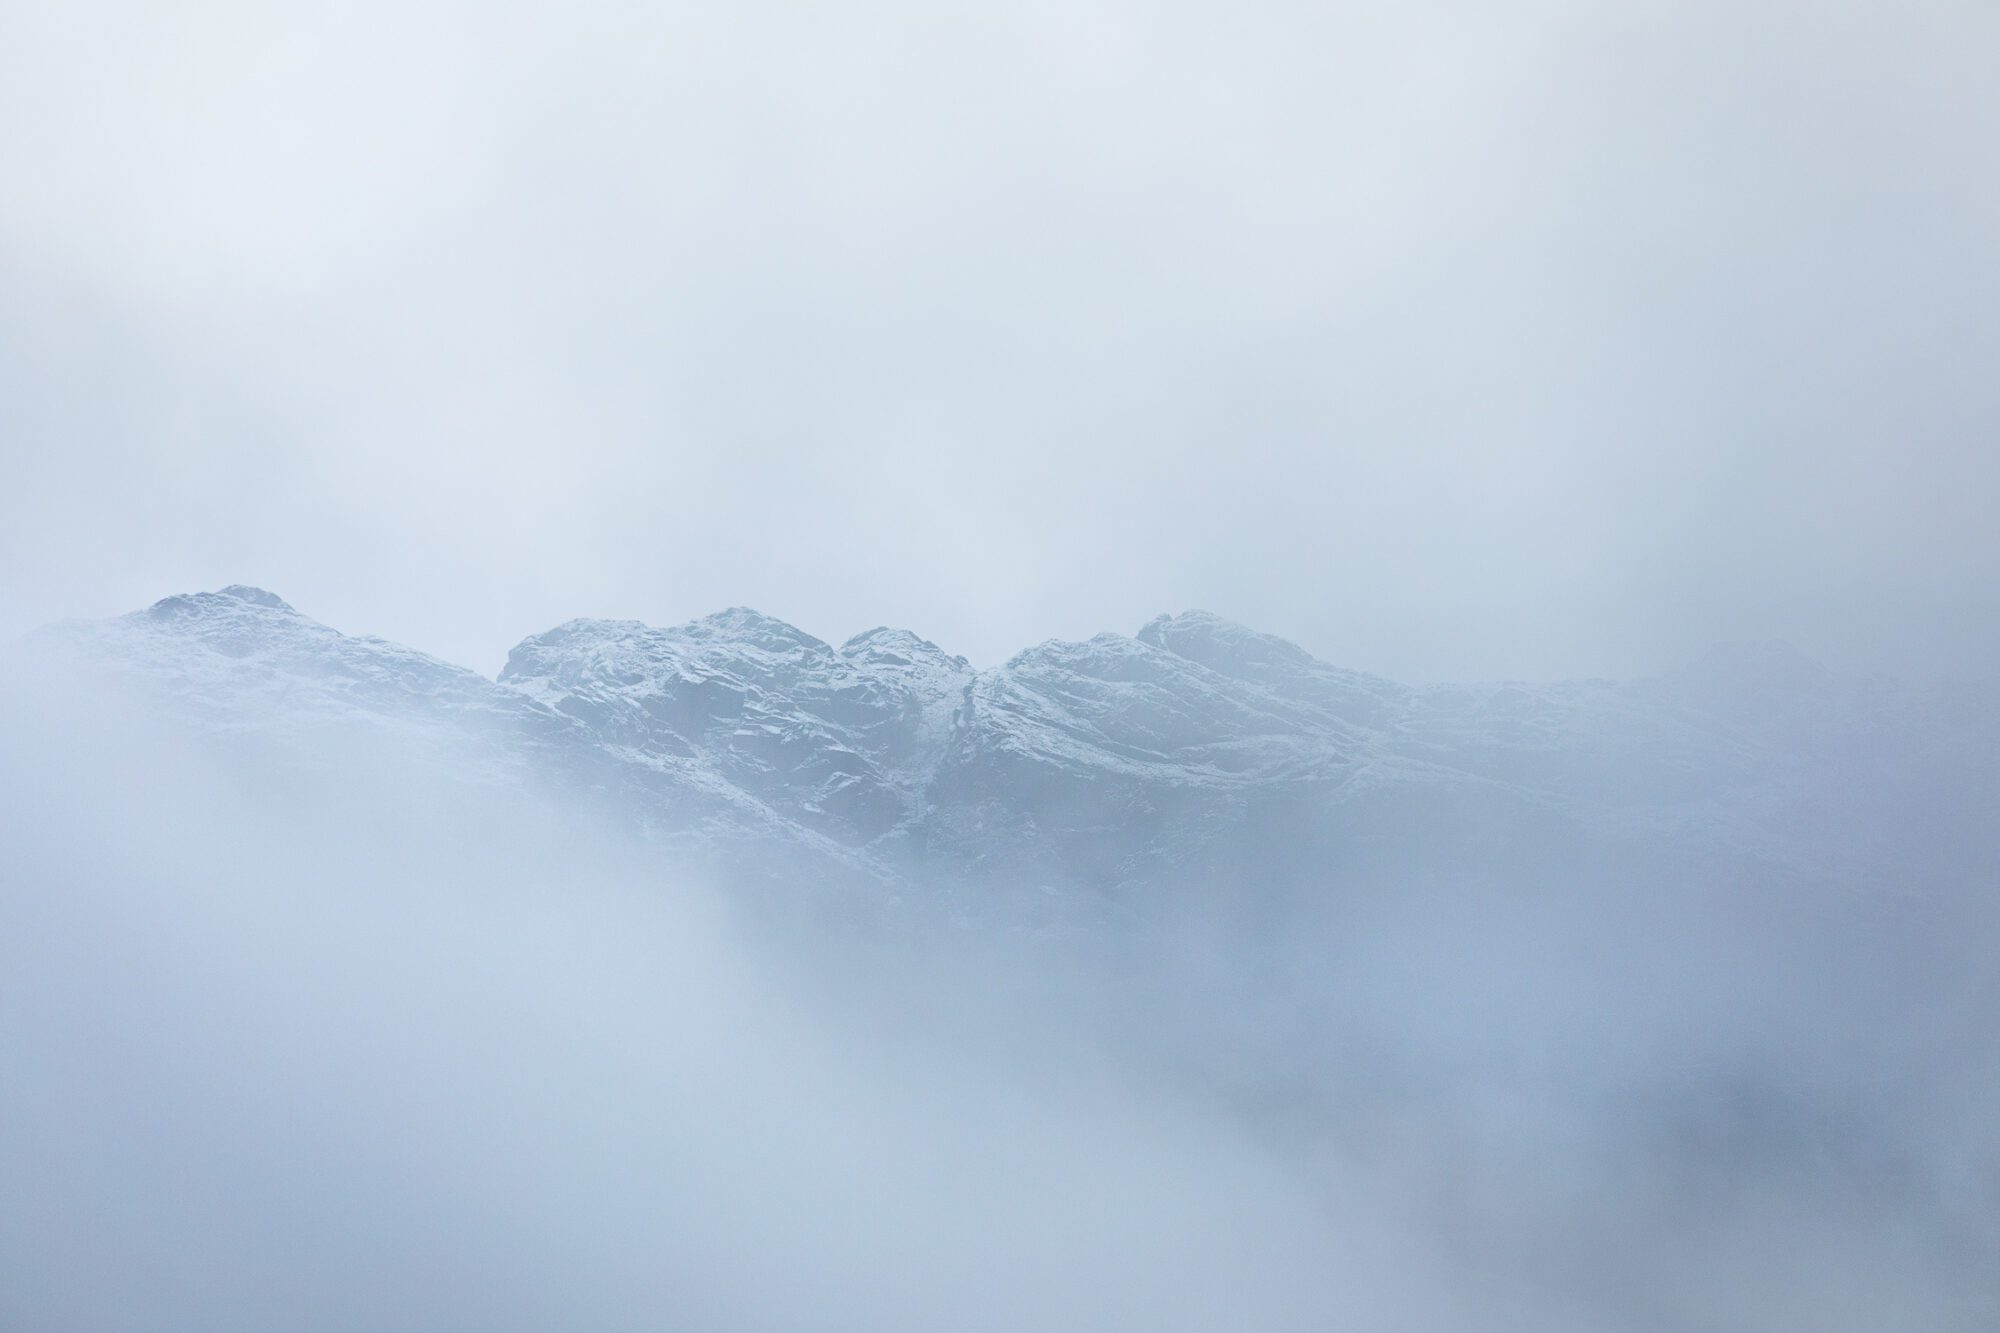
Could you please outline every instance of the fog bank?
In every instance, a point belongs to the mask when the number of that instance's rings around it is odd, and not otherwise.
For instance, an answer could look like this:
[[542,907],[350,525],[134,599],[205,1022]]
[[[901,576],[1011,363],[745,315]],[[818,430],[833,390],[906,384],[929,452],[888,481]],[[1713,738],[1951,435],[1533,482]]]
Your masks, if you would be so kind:
[[464,782],[398,745],[287,779],[96,695],[6,718],[3,1045],[0,1323],[44,1330],[442,1327],[784,1329],[1546,1329],[1987,1328],[1994,1312],[1993,982],[1977,961],[1990,910],[1906,920],[1867,905],[1741,905],[1648,901],[1613,884],[1549,886],[1537,901],[1390,881],[1265,925],[1231,918],[1226,884],[1117,931],[981,929],[912,906],[871,918],[768,897],[747,906],[566,810]]

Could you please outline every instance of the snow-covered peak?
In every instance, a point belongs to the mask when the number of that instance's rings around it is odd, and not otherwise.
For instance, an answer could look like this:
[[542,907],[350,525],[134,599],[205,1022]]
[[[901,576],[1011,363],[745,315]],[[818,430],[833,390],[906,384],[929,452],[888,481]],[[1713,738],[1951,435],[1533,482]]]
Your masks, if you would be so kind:
[[[263,590],[239,585],[173,597],[117,620],[55,627],[45,635],[147,682],[209,726],[311,738],[362,723],[440,734],[487,772],[539,773],[588,791],[634,793],[650,827],[685,829],[702,840],[791,847],[928,871],[952,866],[999,878],[1136,884],[1156,865],[1192,859],[1236,875],[1274,846],[1318,847],[1328,858],[1391,834],[1424,841],[1449,823],[1468,846],[1556,814],[1593,838],[1645,835],[1781,860],[1799,853],[1794,828],[1868,827],[1846,815],[1871,799],[1893,800],[1900,777],[1941,755],[1989,789],[1991,723],[1967,740],[1920,698],[1887,684],[1845,685],[1783,645],[1727,646],[1687,671],[1655,681],[1410,688],[1321,662],[1296,645],[1202,611],[1157,617],[1135,634],[1041,643],[984,672],[907,629],[873,628],[834,648],[787,623],[740,606],[666,629],[631,620],[574,620],[522,641],[497,682],[388,642],[338,633]],[[1817,833],[1816,855],[1840,844],[1834,833]]]
[[[368,762],[394,770],[414,759],[434,765],[438,776],[484,789],[551,791],[742,869],[808,865],[821,881],[879,876],[879,867],[772,809],[658,730],[625,734],[605,724],[608,714],[546,680],[522,689],[383,639],[345,634],[300,613],[264,589],[235,585],[217,591],[170,596],[142,611],[104,621],[59,623],[20,647],[24,677],[70,696],[131,704],[258,756],[256,761],[322,771],[331,763]],[[637,622],[576,620],[524,645],[528,662],[574,659],[582,675],[642,690],[661,664],[644,656],[651,630]],[[716,658],[730,657],[720,644],[773,640],[771,626],[745,621],[742,640],[724,634],[714,616],[704,623]],[[721,674],[700,660],[700,629],[673,640],[666,661],[685,650],[692,675],[713,681]],[[788,653],[745,648],[764,667]],[[719,699],[711,687],[695,689],[697,698]],[[838,663],[830,649],[817,645],[820,657]]]
[[839,654],[850,662],[865,666],[952,670],[963,672],[970,671],[969,663],[962,657],[948,653],[937,645],[907,630],[879,627],[855,635],[840,646]]
[[1240,675],[1265,670],[1275,664],[1296,668],[1314,661],[1308,653],[1288,641],[1256,631],[1206,611],[1194,610],[1157,616],[1141,628],[1136,636],[1140,641],[1193,660],[1229,675]]
[[610,682],[628,688],[670,679],[726,681],[733,690],[790,690],[801,675],[840,669],[842,660],[829,645],[785,622],[745,607],[733,607],[672,627],[655,627],[636,620],[576,619],[524,640],[511,652],[500,681],[551,700],[575,685]]
[[687,623],[673,632],[691,641],[709,641],[755,648],[763,652],[810,655],[827,655],[832,651],[828,644],[784,621],[764,614],[752,608],[739,606],[725,609]]
[[107,620],[66,622],[44,630],[44,642],[85,668],[148,681],[150,688],[184,696],[197,704],[244,712],[255,700],[283,706],[289,719],[432,714],[441,700],[480,699],[504,712],[518,712],[527,702],[470,670],[379,638],[345,634],[300,612],[272,592],[246,585],[231,585],[215,591],[172,595],[143,610]]
[[1070,673],[1100,679],[1154,679],[1163,671],[1176,671],[1185,666],[1147,643],[1117,633],[1103,632],[1084,640],[1046,640],[1015,655],[1000,670],[1005,673],[1020,676],[1050,673]]
[[693,756],[756,798],[812,828],[854,844],[876,840],[909,818],[971,671],[964,661],[905,631],[879,630],[858,636],[839,650],[777,619],[738,606],[668,629],[627,621],[574,622],[526,640],[512,652],[500,681],[584,721],[601,742],[635,753]]
[[270,591],[250,585],[232,584],[220,589],[216,595],[234,598],[239,601],[262,606],[271,609],[291,612],[295,609],[286,601]]
[[500,681],[551,699],[574,687],[606,683],[628,688],[644,687],[668,680],[717,680],[735,691],[791,688],[800,674],[839,666],[841,660],[827,644],[783,622],[746,608],[733,608],[672,627],[656,628],[635,620],[574,620],[523,641],[511,652]]
[[156,620],[170,620],[188,617],[226,617],[243,614],[252,609],[296,616],[295,608],[274,593],[250,585],[232,584],[215,591],[172,595],[155,603],[144,613]]
[[1379,725],[1394,715],[1406,702],[1408,691],[1390,681],[1326,664],[1290,641],[1254,630],[1208,612],[1197,610],[1156,617],[1139,630],[1138,640],[1198,664],[1222,676],[1251,685],[1286,700],[1318,709],[1349,723]]

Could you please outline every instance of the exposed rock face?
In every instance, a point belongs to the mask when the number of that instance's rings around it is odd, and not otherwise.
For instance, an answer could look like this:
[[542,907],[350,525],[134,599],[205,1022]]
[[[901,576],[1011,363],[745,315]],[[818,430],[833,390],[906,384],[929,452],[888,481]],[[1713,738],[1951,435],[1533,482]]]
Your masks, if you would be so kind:
[[[1912,691],[1883,681],[1841,682],[1783,647],[1732,647],[1665,679],[1411,688],[1323,663],[1292,644],[1198,611],[1153,619],[1134,636],[1044,643],[984,672],[907,630],[873,629],[836,646],[743,607],[663,630],[631,621],[575,620],[522,642],[496,682],[383,640],[339,634],[258,588],[236,587],[170,598],[114,621],[53,627],[31,642],[60,651],[72,674],[114,673],[204,729],[306,760],[367,734],[422,738],[467,782],[541,786],[583,797],[651,834],[736,866],[887,886],[946,875],[957,884],[1124,894],[1173,878],[1306,887],[1364,871],[1377,855],[1450,873],[1570,871],[1626,849],[1738,873],[1855,880],[1921,861],[1921,838],[1979,852],[1998,736],[1990,690]],[[1942,785],[1958,795],[1943,810],[1921,795]]]
[[879,629],[857,636],[838,649],[757,612],[736,607],[673,629],[654,629],[631,621],[575,621],[521,643],[511,655],[499,681],[583,722],[596,742],[639,759],[662,754],[694,759],[784,817],[849,845],[867,846],[906,829],[921,813],[925,787],[950,738],[953,718],[974,675],[966,662],[907,632]]
[[252,761],[262,773],[345,764],[359,777],[402,781],[413,757],[427,775],[445,775],[454,787],[528,791],[573,800],[580,808],[640,828],[693,859],[716,862],[755,880],[808,870],[823,880],[881,883],[881,867],[775,812],[725,779],[685,748],[674,749],[659,732],[627,738],[600,719],[556,709],[534,695],[383,639],[346,635],[301,615],[279,597],[259,589],[234,585],[221,591],[169,597],[144,610],[101,622],[69,622],[49,627],[17,648],[14,664],[25,672],[56,672],[70,707],[86,707],[97,688],[228,747],[231,759]]

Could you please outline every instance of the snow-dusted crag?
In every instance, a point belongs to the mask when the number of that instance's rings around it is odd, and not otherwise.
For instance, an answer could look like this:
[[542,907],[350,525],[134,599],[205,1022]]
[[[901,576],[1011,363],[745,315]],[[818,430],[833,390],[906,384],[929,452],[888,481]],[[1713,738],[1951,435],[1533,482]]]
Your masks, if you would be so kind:
[[148,720],[216,744],[228,770],[256,776],[331,769],[351,781],[391,781],[419,795],[433,791],[462,803],[501,792],[560,798],[575,811],[639,829],[683,856],[713,862],[751,878],[788,878],[803,870],[830,882],[880,884],[885,874],[875,863],[786,818],[686,753],[614,744],[588,723],[525,692],[384,639],[344,634],[303,615],[271,592],[236,584],[215,592],[170,596],[144,610],[105,621],[54,624],[16,647],[11,666],[65,707],[89,714],[94,697],[145,710]]
[[[1442,874],[1571,872],[1632,850],[1715,872],[1852,880],[1912,864],[1913,842],[1954,846],[1958,864],[1978,864],[1996,735],[1990,691],[1910,691],[1884,681],[1842,682],[1783,648],[1732,648],[1662,680],[1413,688],[1324,664],[1294,645],[1200,612],[1156,618],[1134,635],[1042,644],[984,671],[908,631],[876,628],[837,646],[740,607],[667,629],[626,621],[575,620],[521,642],[496,681],[383,640],[345,635],[303,616],[271,593],[241,586],[171,598],[114,621],[57,625],[22,646],[27,656],[58,654],[75,689],[109,678],[134,686],[184,724],[255,747],[267,762],[314,762],[372,736],[419,740],[458,781],[556,790],[673,845],[751,872],[910,887],[934,876],[955,884],[1127,894],[1167,880],[1311,886],[1366,872],[1373,863],[1430,865]],[[1958,793],[1942,810],[1928,792]]]
[[582,723],[605,749],[639,763],[671,758],[695,761],[783,816],[850,846],[868,846],[907,829],[922,812],[925,790],[974,674],[966,662],[907,632],[879,629],[857,636],[837,649],[790,626],[746,608],[733,608],[673,629],[654,629],[633,621],[574,621],[525,641],[512,652],[499,681]]

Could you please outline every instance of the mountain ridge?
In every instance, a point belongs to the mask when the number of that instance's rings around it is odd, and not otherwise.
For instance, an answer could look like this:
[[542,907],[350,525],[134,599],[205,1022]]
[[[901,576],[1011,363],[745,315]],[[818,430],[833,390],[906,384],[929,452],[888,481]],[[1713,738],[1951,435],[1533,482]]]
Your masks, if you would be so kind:
[[1863,814],[1927,764],[1950,761],[1987,783],[1979,737],[1994,735],[1990,703],[1967,734],[1924,693],[1880,682],[1843,682],[1783,645],[1722,648],[1680,673],[1643,680],[1410,686],[1323,662],[1295,644],[1199,610],[1158,615],[1132,634],[1046,640],[982,670],[910,630],[875,627],[836,645],[746,606],[671,626],[584,617],[521,640],[493,679],[386,640],[341,634],[259,587],[232,585],[214,592],[173,595],[120,618],[53,625],[29,641],[62,649],[84,674],[111,668],[210,732],[256,736],[307,757],[332,734],[413,732],[435,739],[478,780],[584,791],[654,837],[782,874],[807,866],[828,879],[907,885],[931,879],[1125,893],[1190,874],[1274,883],[1309,878],[1385,841],[1474,864],[1541,837],[1589,852],[1640,845],[1762,873],[1860,878],[1894,854]]

